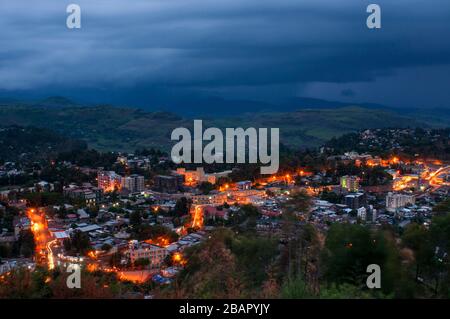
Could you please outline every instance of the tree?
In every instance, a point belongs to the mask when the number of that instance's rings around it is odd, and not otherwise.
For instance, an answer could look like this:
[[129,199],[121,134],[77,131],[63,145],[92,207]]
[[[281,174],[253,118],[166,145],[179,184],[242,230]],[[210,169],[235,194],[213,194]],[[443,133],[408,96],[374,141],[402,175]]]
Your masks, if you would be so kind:
[[181,198],[177,200],[175,205],[174,210],[176,216],[181,216],[189,214],[190,207],[192,202],[185,197],[181,197]]
[[430,273],[435,282],[434,289],[434,293],[439,296],[443,296],[448,297],[450,294],[450,278],[449,274],[450,268],[449,258],[450,246],[450,213],[443,216],[435,216],[432,221],[429,231],[430,241],[430,247],[433,255],[429,262],[430,268]]
[[242,276],[241,269],[238,267],[236,257],[226,243],[233,239],[233,232],[228,229],[218,229],[212,234],[212,238],[199,245],[185,251],[188,262],[185,268],[180,274],[170,289],[161,292],[159,297],[180,298],[217,298],[221,299],[236,298],[241,298],[245,296],[245,285],[242,280]]
[[110,263],[111,267],[119,267],[121,263],[122,256],[121,256],[120,252],[115,252],[117,253],[112,254],[110,259],[109,261],[109,265]]
[[407,247],[413,250],[415,259],[416,269],[415,275],[415,279],[418,280],[421,270],[430,259],[431,255],[429,236],[428,230],[424,226],[414,223],[410,223],[406,228],[402,236],[402,243]]
[[337,204],[341,203],[342,201],[343,196],[341,195],[336,194],[335,192],[331,192],[324,190],[321,194],[320,198],[323,200],[329,201],[329,202]]
[[135,211],[133,211],[130,215],[130,225],[133,227],[135,227],[141,224],[141,212],[137,210]]
[[309,195],[303,190],[299,190],[301,191],[293,191],[290,196],[286,203],[284,205],[284,210],[289,212],[298,213],[302,213],[307,217],[309,213],[309,211],[311,204],[311,199]]
[[165,237],[171,242],[178,240],[178,234],[166,227],[161,225],[154,225],[142,224],[138,226],[133,234],[133,238],[142,241],[142,240],[155,239],[159,237]]
[[313,295],[302,278],[301,276],[298,276],[293,279],[291,279],[287,280],[285,284],[282,286],[281,291],[281,297],[284,299],[302,299],[313,298]]
[[312,242],[308,240],[313,238],[315,236],[310,236],[310,231],[314,232],[313,229],[299,223],[308,219],[310,204],[310,198],[305,191],[294,191],[283,206],[282,225],[282,239],[285,243],[285,246],[282,252],[281,264],[286,268],[287,278],[286,280],[291,280],[296,276],[301,274],[305,268],[303,263],[305,259],[304,253]]
[[35,245],[33,233],[29,229],[27,230],[22,230],[20,233],[18,242],[20,255],[22,255],[27,258],[33,255],[33,254],[35,250]]
[[72,252],[84,255],[85,254],[90,250],[91,250],[90,240],[88,235],[78,230],[76,230],[72,235],[70,239],[70,248]]
[[435,206],[434,205],[433,211],[438,214],[441,215],[450,213],[450,198],[447,199],[441,202]]
[[102,250],[107,252],[111,250],[112,246],[110,244],[106,243],[104,243],[101,247]]
[[110,278],[106,283],[101,279],[104,279],[86,271],[82,271],[81,276],[81,289],[71,289],[67,287],[67,277],[71,274],[63,272],[61,273],[49,283],[52,293],[52,297],[58,299],[68,299],[79,298],[84,299],[113,298],[114,296],[112,289],[110,286]]
[[322,259],[324,270],[324,277],[328,284],[335,284],[340,285],[345,283],[364,288],[367,277],[366,269],[369,264],[378,264],[384,272],[381,278],[381,288],[384,293],[390,293],[394,291],[396,282],[401,276],[400,260],[394,243],[387,233],[380,231],[371,233],[369,229],[360,225],[344,224],[333,224],[329,229],[325,244],[325,251],[323,252]]
[[202,182],[198,187],[201,192],[206,195],[210,193],[213,189],[214,191],[214,185],[209,182]]

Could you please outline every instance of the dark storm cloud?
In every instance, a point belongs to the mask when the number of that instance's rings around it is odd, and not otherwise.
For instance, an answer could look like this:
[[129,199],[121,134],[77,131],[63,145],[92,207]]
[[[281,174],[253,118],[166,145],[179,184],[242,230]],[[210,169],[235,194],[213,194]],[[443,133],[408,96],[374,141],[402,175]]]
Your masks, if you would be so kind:
[[81,88],[85,87],[106,88],[122,88],[139,86],[194,87],[214,89],[238,87],[257,87],[283,85],[294,87],[315,83],[355,83],[376,81],[379,77],[395,76],[400,70],[419,67],[431,67],[450,64],[449,23],[450,2],[443,0],[430,1],[420,0],[375,1],[382,6],[382,29],[375,31],[366,29],[366,6],[371,2],[358,0],[339,1],[329,0],[168,0],[161,1],[145,0],[73,0],[82,7],[82,30],[68,30],[65,25],[67,0],[43,0],[32,2],[25,0],[3,0],[0,5],[0,89],[7,90],[27,89],[36,90],[42,87]]

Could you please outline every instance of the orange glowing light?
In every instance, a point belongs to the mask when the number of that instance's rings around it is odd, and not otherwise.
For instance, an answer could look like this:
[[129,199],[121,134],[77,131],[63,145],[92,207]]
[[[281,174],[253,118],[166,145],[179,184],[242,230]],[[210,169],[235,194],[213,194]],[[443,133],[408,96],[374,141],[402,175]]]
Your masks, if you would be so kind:
[[27,210],[27,216],[30,220],[31,224],[31,231],[32,231],[35,243],[35,250],[36,256],[41,256],[36,259],[37,263],[47,263],[49,269],[54,269],[54,261],[53,254],[51,248],[52,241],[50,241],[50,235],[48,231],[47,221],[46,221],[44,213],[40,212],[33,208]]
[[87,255],[92,259],[95,259],[93,260],[97,259],[97,252],[95,251],[89,251]]
[[199,229],[203,228],[203,211],[201,207],[199,206],[195,206],[195,208],[191,211],[192,219],[192,223],[190,227],[195,228],[199,228]]
[[172,256],[172,262],[175,264],[183,266],[186,265],[187,261],[184,259],[183,255],[179,252],[175,252]]
[[88,272],[94,272],[98,270],[99,268],[97,264],[91,263],[89,264],[87,264],[87,268],[86,268]]
[[148,271],[143,270],[141,271],[121,271],[117,273],[119,280],[124,281],[130,281],[136,283],[142,283],[147,282],[150,277],[150,273],[149,275]]
[[168,237],[162,236],[160,236],[154,239],[151,239],[145,240],[146,243],[154,245],[161,247],[166,247],[170,245],[171,243],[170,239]]

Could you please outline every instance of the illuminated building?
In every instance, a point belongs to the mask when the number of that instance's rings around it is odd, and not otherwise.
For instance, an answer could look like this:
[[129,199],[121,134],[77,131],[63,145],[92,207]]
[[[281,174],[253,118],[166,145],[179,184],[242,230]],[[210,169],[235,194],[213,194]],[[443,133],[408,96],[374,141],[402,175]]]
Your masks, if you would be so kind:
[[232,204],[236,203],[241,204],[247,204],[251,202],[256,199],[252,197],[263,197],[266,191],[262,190],[250,189],[248,190],[232,190],[224,192],[212,194],[204,195],[194,195],[190,198],[192,198],[193,204],[202,205],[222,205],[225,203]]
[[79,187],[72,184],[64,188],[63,191],[64,196],[74,199],[83,200],[87,206],[92,206],[97,204],[101,199],[102,191],[100,188],[94,187],[90,185]]
[[251,181],[242,181],[237,183],[237,186],[239,190],[247,190],[251,189],[252,183]]
[[192,198],[193,204],[200,205],[208,205],[206,204],[215,205],[222,205],[227,202],[228,198],[227,194],[223,193],[218,193],[220,194],[197,195],[193,195]]
[[138,259],[144,259],[149,260],[151,267],[157,267],[161,266],[168,254],[167,248],[160,247],[152,244],[144,243],[146,242],[140,243],[135,240],[129,242],[129,249],[128,251],[131,263],[135,263]]
[[134,174],[129,176],[121,178],[121,187],[128,190],[133,193],[136,192],[141,192],[144,190],[145,186],[144,181],[144,176]]
[[227,177],[232,171],[226,171],[214,173],[205,173],[203,168],[201,167],[197,167],[197,169],[193,171],[194,170],[187,170],[184,168],[178,168],[176,172],[176,173],[184,176],[186,184],[191,185],[198,184],[204,182],[208,182],[212,184],[215,184],[219,178],[223,177]]
[[391,212],[395,212],[398,209],[406,206],[410,204],[414,204],[415,202],[415,196],[413,195],[405,194],[401,194],[389,192],[386,197],[386,207],[387,211]]
[[359,178],[356,176],[351,176],[345,175],[347,176],[342,176],[340,179],[340,184],[342,188],[348,192],[357,192],[359,188]]
[[115,171],[98,171],[97,178],[98,183],[98,187],[104,191],[105,192],[111,192],[115,190],[120,190],[121,188],[121,183],[122,177],[114,172]]

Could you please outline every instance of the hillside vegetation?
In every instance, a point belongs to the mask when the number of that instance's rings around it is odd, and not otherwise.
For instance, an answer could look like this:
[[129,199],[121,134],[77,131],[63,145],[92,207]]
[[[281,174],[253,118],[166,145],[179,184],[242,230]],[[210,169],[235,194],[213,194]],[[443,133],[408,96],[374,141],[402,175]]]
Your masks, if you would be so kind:
[[[87,142],[89,146],[101,150],[133,150],[143,147],[154,147],[168,150],[172,144],[170,137],[171,131],[178,127],[192,127],[193,121],[168,112],[149,112],[139,109],[108,106],[84,106],[72,105],[66,101],[58,107],[56,102],[34,105],[19,103],[3,103],[0,107],[0,122],[3,127],[12,125],[29,126],[51,129],[67,137],[81,139]],[[370,108],[354,107],[343,107],[331,109],[305,109],[294,112],[254,113],[246,113],[236,117],[204,120],[204,127],[214,126],[222,128],[227,127],[255,127],[280,128],[281,142],[289,146],[298,147],[318,146],[333,137],[365,128],[444,126],[446,121],[440,118],[440,123],[431,119],[423,120],[411,113],[406,117],[391,111]]]

